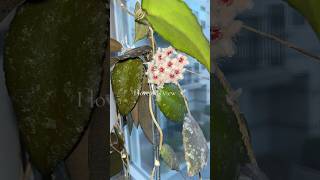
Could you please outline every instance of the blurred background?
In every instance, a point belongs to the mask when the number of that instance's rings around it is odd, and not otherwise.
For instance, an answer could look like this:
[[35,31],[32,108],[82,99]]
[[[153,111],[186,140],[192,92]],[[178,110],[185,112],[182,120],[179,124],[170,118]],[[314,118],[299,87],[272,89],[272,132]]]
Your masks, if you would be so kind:
[[[237,52],[235,56],[224,60],[220,62],[223,71],[234,88],[242,88],[243,92],[240,98],[240,106],[247,119],[252,139],[253,146],[259,166],[271,180],[320,180],[320,78],[320,63],[315,61],[277,43],[242,29],[235,40]],[[301,15],[281,0],[254,0],[254,8],[238,16],[244,23],[262,31],[273,34],[315,54],[320,55],[320,42],[308,23]]]

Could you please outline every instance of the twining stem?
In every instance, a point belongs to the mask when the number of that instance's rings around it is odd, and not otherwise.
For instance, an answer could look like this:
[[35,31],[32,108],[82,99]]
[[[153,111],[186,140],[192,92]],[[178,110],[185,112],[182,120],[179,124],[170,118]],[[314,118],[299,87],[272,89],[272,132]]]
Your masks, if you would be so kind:
[[163,133],[161,128],[154,115],[154,113],[152,107],[152,95],[149,95],[149,109],[152,119],[154,123],[157,128],[157,131],[158,129],[160,135],[159,144],[159,150],[161,150],[163,142]]
[[[154,113],[152,107],[152,96],[150,93],[149,98],[149,109],[153,122],[155,125],[159,133],[159,147],[158,151],[160,152],[163,144],[163,133],[161,128],[159,124],[154,115]],[[155,54],[156,48],[156,43],[154,37],[154,32],[152,28],[152,27],[149,26],[149,38],[148,36],[152,49],[152,55]],[[154,166],[151,173],[150,178],[151,179],[153,179],[156,168],[160,166],[160,162],[158,158],[157,160],[158,157],[155,157],[154,162]],[[151,85],[150,85],[153,92],[154,92],[154,87]]]
[[292,43],[291,43],[273,35],[263,32],[251,27],[244,24],[242,25],[243,29],[244,29],[248,31],[253,32],[267,38],[275,41],[289,48],[293,49],[302,54],[317,61],[318,63],[320,60],[320,56],[314,54],[305,50],[305,49],[298,47]]
[[[249,132],[248,131],[245,121],[242,116],[241,113],[240,108],[238,104],[239,103],[235,101],[231,103],[233,104],[229,104],[232,108],[232,110],[236,117],[241,135],[242,135],[242,139],[251,163],[257,166],[257,163],[250,140]],[[232,94],[233,90],[228,82],[225,77],[223,73],[219,67],[215,59],[213,60],[215,71],[214,73],[222,85],[227,94],[227,95]]]
[[152,28],[152,27],[149,26],[149,37],[150,43],[152,47],[152,52],[153,50],[152,54],[155,54],[156,44],[155,46],[154,32]]
[[[121,159],[123,163],[121,164],[123,164],[123,168],[125,176],[125,177],[129,177],[129,169],[128,154],[126,150],[125,151],[125,147],[120,153],[121,155]],[[119,124],[119,134],[122,136],[123,136],[124,132],[123,134],[122,126],[123,127],[122,125],[121,116],[118,112],[117,117],[117,121]],[[127,156],[125,157],[127,160],[128,161],[124,161],[123,155]],[[125,138],[122,137],[122,139],[124,140]]]

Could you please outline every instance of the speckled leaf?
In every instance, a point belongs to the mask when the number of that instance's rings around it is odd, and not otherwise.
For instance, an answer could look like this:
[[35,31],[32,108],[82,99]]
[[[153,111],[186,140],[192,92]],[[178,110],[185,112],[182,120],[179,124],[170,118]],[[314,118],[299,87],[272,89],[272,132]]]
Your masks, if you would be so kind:
[[108,20],[104,2],[100,0],[89,1],[85,0],[71,0],[67,1],[55,0],[48,0],[36,3],[26,3],[18,9],[6,39],[5,56],[5,67],[7,87],[13,103],[21,132],[21,136],[29,152],[33,164],[44,174],[49,174],[59,162],[66,158],[78,141],[89,120],[92,109],[90,97],[95,98],[98,94],[103,56],[105,52],[105,44],[107,37]]
[[142,80],[144,72],[144,69],[142,61],[138,58],[134,58],[136,59],[132,59],[117,63],[114,68],[112,72],[112,86],[118,109],[121,115],[127,115],[134,107],[137,101],[139,96],[138,92],[141,90],[142,85]]
[[182,97],[181,92],[177,85],[173,84],[166,84],[157,92],[156,99],[157,105],[158,105],[161,111],[168,119],[173,121],[176,122],[182,122],[184,119],[185,115],[187,112],[186,104],[185,104],[183,96]]
[[162,158],[168,167],[173,170],[179,171],[179,164],[177,156],[173,149],[167,144],[163,144],[162,148],[161,149],[160,154]]
[[238,167],[242,164],[249,162],[246,153],[237,121],[236,117],[232,110],[232,107],[227,103],[226,92],[223,88],[219,80],[214,76],[212,86],[213,84],[213,99],[212,110],[213,114],[211,117],[211,128],[212,142],[217,145],[213,147],[212,151],[211,162],[215,165],[210,167],[213,174],[214,179],[220,180],[221,179],[231,180],[236,179],[239,173],[239,169]]
[[141,94],[139,98],[138,102],[132,112],[134,113],[133,116],[139,123],[145,135],[151,144],[152,142],[153,144],[153,137],[152,128],[153,124],[151,115],[149,109],[149,96],[145,93],[149,93],[150,92],[150,88],[148,82],[148,80],[146,76],[144,76],[142,85],[142,89],[140,93]]
[[114,59],[116,61],[124,61],[130,59],[136,58],[142,56],[146,56],[152,52],[152,48],[150,46],[144,45],[146,46],[142,46],[132,49],[131,49],[125,52],[123,55],[114,57],[111,59]]
[[175,48],[192,56],[198,60],[201,63],[210,71],[210,46],[209,42],[204,35],[201,27],[197,19],[194,15],[191,10],[184,1],[180,0],[142,0],[142,7],[146,14],[146,18],[155,31],[166,40],[172,44]]
[[[136,42],[146,37],[148,33],[149,28],[148,27],[146,24],[147,24],[147,21],[145,20],[140,20],[143,22],[137,22],[136,20],[135,25],[135,42]],[[135,15],[136,13],[140,8],[141,10],[141,6],[139,2],[137,2],[135,8]]]
[[183,132],[182,130],[183,138],[183,142],[185,153],[185,158],[187,166],[188,175],[190,176],[194,176],[196,175],[205,167],[207,163],[209,150],[207,144],[205,137],[199,125],[194,119],[191,115],[188,114],[185,118],[183,126]]

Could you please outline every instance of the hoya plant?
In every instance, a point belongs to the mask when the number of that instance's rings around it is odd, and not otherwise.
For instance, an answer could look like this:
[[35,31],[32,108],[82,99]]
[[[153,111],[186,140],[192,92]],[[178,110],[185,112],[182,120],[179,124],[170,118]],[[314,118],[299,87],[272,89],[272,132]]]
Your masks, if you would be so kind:
[[[134,13],[131,12],[121,3],[124,10],[135,18],[135,41],[147,39],[151,45],[147,46],[139,47],[122,52],[120,56],[116,56],[112,58],[111,84],[114,97],[114,104],[110,111],[114,111],[114,115],[111,119],[113,125],[111,133],[118,137],[115,139],[124,139],[123,134],[123,124],[126,123],[128,128],[132,129],[132,124],[141,127],[145,135],[152,144],[156,145],[159,156],[154,156],[154,167],[150,175],[150,179],[159,178],[156,174],[159,173],[159,168],[161,164],[160,158],[165,162],[166,166],[175,171],[180,171],[178,159],[175,151],[168,144],[164,144],[164,139],[169,137],[164,136],[155,112],[159,109],[165,117],[167,121],[171,121],[183,127],[181,132],[183,139],[184,155],[187,167],[187,175],[192,176],[201,177],[201,172],[207,164],[209,153],[209,149],[204,135],[197,121],[193,116],[189,108],[188,101],[179,82],[183,79],[189,63],[188,56],[193,57],[210,72],[210,46],[209,42],[204,35],[201,27],[191,10],[185,2],[180,0],[142,0],[141,5],[137,1]],[[112,146],[111,154],[115,152],[121,154],[125,175],[129,178],[130,155],[124,146],[118,148]],[[164,48],[159,48],[154,37],[155,32],[172,45]],[[116,146],[118,141],[114,141],[110,143]],[[155,132],[151,132],[154,126]],[[153,138],[159,136],[159,138]]]

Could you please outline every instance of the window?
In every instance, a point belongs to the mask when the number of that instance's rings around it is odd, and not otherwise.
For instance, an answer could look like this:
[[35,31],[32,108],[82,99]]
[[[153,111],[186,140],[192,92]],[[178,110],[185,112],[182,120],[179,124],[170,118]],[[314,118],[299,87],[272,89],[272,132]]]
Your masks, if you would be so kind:
[[[148,141],[140,127],[138,128],[133,128],[131,135],[126,131],[126,146],[129,152],[131,158],[130,171],[132,179],[139,180],[149,180],[150,174],[152,170],[154,157],[153,145]],[[206,110],[210,102],[210,81],[198,77],[187,72],[185,72],[185,79],[180,82],[181,86],[186,90],[186,95],[189,101],[189,105],[192,112],[197,119],[202,129],[206,135],[209,145],[209,135],[210,125],[209,127],[210,118],[209,114]],[[164,142],[172,146],[176,152],[181,163],[180,165],[181,173],[169,170],[164,163],[161,163],[160,171],[162,180],[169,180],[173,179],[178,180],[186,179],[182,176],[187,176],[183,150],[182,135],[182,125],[166,120],[158,109],[157,114],[164,136]],[[143,40],[136,43],[133,43],[135,29],[134,28],[134,18],[129,15],[120,7],[119,0],[112,0],[111,3],[111,37],[117,40],[123,44],[125,48],[131,48],[149,44],[148,40]],[[189,68],[195,70],[204,76],[210,76],[206,69],[201,66],[201,68],[199,67],[199,63],[190,57],[190,63]],[[202,173],[203,179],[210,179],[210,161]],[[134,10],[136,0],[126,0],[128,1],[123,1],[132,13]],[[156,35],[156,39],[158,47],[166,47],[170,45],[160,37]],[[210,7],[209,2],[211,1],[207,0],[205,6]],[[196,4],[199,1],[193,0]]]

